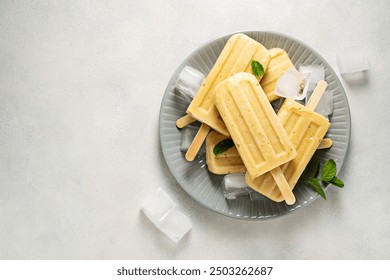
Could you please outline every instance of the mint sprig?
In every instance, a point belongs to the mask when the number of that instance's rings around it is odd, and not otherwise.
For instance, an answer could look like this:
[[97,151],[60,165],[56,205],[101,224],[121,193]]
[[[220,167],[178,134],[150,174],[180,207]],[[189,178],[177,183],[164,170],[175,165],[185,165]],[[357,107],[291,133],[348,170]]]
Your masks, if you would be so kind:
[[322,170],[322,175],[321,180],[325,182],[329,182],[335,177],[337,169],[336,166],[336,162],[332,159],[331,159],[327,161]]
[[336,163],[333,159],[329,159],[324,165],[322,169],[321,176],[320,178],[317,178],[319,174],[320,166],[319,160],[317,163],[313,176],[305,180],[301,180],[302,182],[306,182],[310,184],[313,189],[323,198],[326,200],[326,195],[321,185],[321,182],[327,184],[331,184],[337,187],[342,188],[344,187],[344,183],[340,178],[336,177],[337,168]]
[[217,155],[222,153],[228,150],[229,149],[234,146],[234,143],[232,139],[228,138],[228,139],[223,140],[216,144],[214,148],[213,147],[213,152],[217,157]]
[[264,75],[264,69],[262,65],[259,61],[253,60],[252,60],[251,64],[252,70],[254,75],[260,77]]
[[309,184],[311,184],[312,188],[324,199],[326,200],[326,195],[318,179],[316,178],[310,178],[308,181]]

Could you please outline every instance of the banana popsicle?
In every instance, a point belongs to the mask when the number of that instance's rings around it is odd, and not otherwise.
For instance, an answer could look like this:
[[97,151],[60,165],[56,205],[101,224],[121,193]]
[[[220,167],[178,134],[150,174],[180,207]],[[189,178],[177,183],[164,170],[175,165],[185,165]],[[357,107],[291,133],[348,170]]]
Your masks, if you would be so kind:
[[257,80],[252,74],[246,73],[238,73],[218,84],[215,90],[215,104],[219,111],[227,127],[248,172],[251,176],[256,177],[270,171],[277,182],[280,189],[286,202],[290,204],[294,203],[295,199],[279,167],[282,164],[293,159],[296,155],[296,151],[281,123],[261,88]]
[[[327,85],[325,81],[320,81],[306,106],[304,106],[291,99],[286,99],[283,105],[279,111],[278,116],[287,132],[297,151],[297,156],[292,160],[286,163],[280,167],[291,189],[293,189],[322,140],[330,126],[329,121],[321,115],[313,112],[322,94],[325,90]],[[247,173],[245,178],[247,185],[256,191],[266,196],[272,200],[278,202],[283,201],[283,197],[271,173],[267,173],[258,177],[253,176]]]
[[236,147],[234,146],[225,151],[221,154],[215,155],[213,150],[216,145],[222,141],[229,138],[213,130],[208,135],[206,139],[206,161],[209,171],[215,174],[243,173],[245,173],[246,169],[245,165],[244,165]]
[[[242,173],[246,173],[246,168],[240,156],[236,147],[234,146],[228,149],[222,153],[217,155],[214,154],[214,147],[222,141],[223,141],[229,138],[213,130],[207,135],[206,141],[206,160],[207,166],[209,171],[215,174],[221,175],[225,174]],[[332,145],[332,140],[329,138],[324,138],[321,142],[317,149],[329,149]]]
[[285,50],[278,48],[273,48],[268,50],[270,57],[270,61],[267,70],[264,75],[260,82],[261,86],[267,97],[270,102],[277,100],[281,96],[276,95],[274,91],[276,87],[277,82],[280,76],[284,74],[287,70],[294,66]]
[[235,34],[229,39],[204,82],[187,109],[187,113],[193,118],[201,122],[206,124],[217,131],[227,136],[230,135],[223,121],[220,117],[219,113],[214,103],[214,89],[218,83],[238,72],[247,72],[252,73],[251,62],[254,60],[259,61],[262,65],[265,71],[269,62],[269,57],[268,50],[261,44],[244,34]]

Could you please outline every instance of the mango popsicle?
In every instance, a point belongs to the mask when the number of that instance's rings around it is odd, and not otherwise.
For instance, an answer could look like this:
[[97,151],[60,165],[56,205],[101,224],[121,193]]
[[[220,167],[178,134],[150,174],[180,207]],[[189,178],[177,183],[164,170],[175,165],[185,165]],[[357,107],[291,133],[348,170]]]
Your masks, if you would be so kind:
[[251,176],[256,177],[270,171],[277,183],[287,203],[293,204],[295,199],[279,167],[282,164],[293,159],[296,155],[296,151],[287,135],[287,134],[255,77],[248,73],[238,73],[218,84],[215,90],[215,103],[227,127],[248,172]]
[[[278,116],[287,132],[297,151],[297,156],[292,160],[286,163],[280,167],[291,189],[293,189],[322,140],[330,126],[329,120],[313,111],[327,86],[326,82],[321,81],[317,86],[306,107],[291,99],[286,99],[278,114]],[[274,179],[270,173],[265,174],[257,177],[247,173],[245,178],[247,185],[256,191],[266,196],[272,200],[278,202],[283,201],[283,197]]]
[[[206,141],[206,161],[209,172],[220,175],[224,174],[241,173],[246,173],[246,168],[240,156],[236,147],[234,146],[230,148],[222,153],[217,155],[214,154],[213,150],[216,145],[222,141],[228,139],[228,137],[221,134],[213,130],[207,135]],[[324,138],[321,142],[317,149],[326,149],[332,147],[332,140],[329,138]]]
[[[193,118],[201,122],[206,124],[215,130],[227,136],[230,135],[223,121],[220,117],[219,113],[214,103],[214,89],[218,83],[238,72],[247,72],[252,73],[251,62],[255,60],[260,62],[266,71],[269,61],[269,57],[268,50],[261,44],[244,34],[235,34],[229,39],[204,82],[187,109],[187,113]],[[259,81],[262,77],[258,77]]]
[[268,100],[271,102],[281,97],[276,95],[274,91],[276,87],[277,82],[280,76],[284,73],[290,68],[294,66],[285,50],[278,48],[273,48],[268,51],[270,55],[270,61],[267,70],[264,75],[260,82],[261,86],[263,90],[267,96]]
[[245,165],[244,165],[236,147],[234,146],[222,153],[217,155],[215,155],[213,151],[215,146],[222,141],[229,138],[213,130],[208,135],[206,139],[206,160],[207,166],[209,171],[215,174],[243,173],[245,173],[246,169]]

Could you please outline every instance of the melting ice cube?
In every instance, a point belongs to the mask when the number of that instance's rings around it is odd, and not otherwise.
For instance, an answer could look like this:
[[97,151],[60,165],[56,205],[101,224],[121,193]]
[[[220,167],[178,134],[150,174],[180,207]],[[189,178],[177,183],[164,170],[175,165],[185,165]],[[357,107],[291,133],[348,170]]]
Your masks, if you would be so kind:
[[249,194],[250,200],[253,201],[259,200],[264,198],[265,197],[261,194],[252,189],[250,189]]
[[146,201],[141,208],[145,214],[157,228],[167,235],[172,241],[177,242],[191,229],[192,225],[191,221],[182,213],[177,209],[176,205],[163,190],[159,188],[156,193],[149,197]]
[[312,92],[319,81],[324,80],[325,78],[325,70],[323,66],[319,64],[315,64],[313,65],[302,65],[299,67],[299,71],[302,75],[307,81],[308,85],[308,92]]
[[[325,91],[320,100],[314,111],[326,117],[327,117],[333,113],[333,92],[329,90],[328,90],[326,91]],[[311,94],[310,92],[306,98],[306,103],[310,98]]]
[[192,228],[192,224],[188,217],[186,216],[176,208],[173,208],[163,219],[161,223],[159,224],[158,228],[169,237],[172,241],[177,242]]
[[[181,140],[180,149],[183,153],[187,152],[195,136],[199,129],[199,127],[189,125],[181,129]],[[198,155],[202,155],[205,154],[205,143],[203,143],[198,153]]]
[[357,46],[345,47],[339,49],[337,55],[337,63],[341,74],[353,73],[363,71],[369,69],[369,66],[366,53],[362,45]]
[[304,89],[305,80],[303,76],[294,68],[296,67],[292,67],[285,72],[285,73],[280,76],[277,82],[275,89],[275,94],[282,97],[287,98],[292,98],[297,100],[301,100],[305,99],[306,89]]
[[204,74],[197,70],[189,66],[185,66],[180,73],[178,77],[178,79],[176,85],[177,90],[183,94],[192,98],[193,98],[198,91],[205,77]]
[[245,174],[239,173],[235,174],[229,174],[224,176],[222,183],[222,187],[225,198],[230,199],[236,199],[237,196],[246,195],[249,191],[249,187],[246,185],[245,180]]
[[142,207],[142,209],[148,218],[153,221],[160,221],[169,211],[173,209],[176,205],[169,197],[160,187],[156,192],[156,193],[149,197],[144,203]]

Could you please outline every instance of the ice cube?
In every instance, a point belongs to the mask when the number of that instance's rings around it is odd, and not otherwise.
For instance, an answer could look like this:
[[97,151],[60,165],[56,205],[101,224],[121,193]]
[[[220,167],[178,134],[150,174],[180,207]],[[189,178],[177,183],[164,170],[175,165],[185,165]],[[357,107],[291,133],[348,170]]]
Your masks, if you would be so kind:
[[299,67],[299,71],[302,75],[307,81],[308,85],[308,92],[312,92],[319,81],[324,80],[325,78],[325,70],[323,66],[319,64],[314,64],[312,65],[302,65]]
[[289,68],[285,73],[280,76],[277,82],[275,89],[275,94],[281,97],[297,99],[295,100],[301,100],[305,98],[303,88],[305,82],[304,78],[294,67]]
[[177,90],[181,93],[192,98],[193,98],[198,91],[205,77],[204,74],[197,70],[189,66],[185,66],[180,73],[177,80],[176,85]]
[[[319,102],[314,111],[326,117],[327,117],[333,113],[333,92],[329,90],[328,90],[324,92]],[[306,98],[306,103],[307,103],[311,96],[312,92],[308,94],[308,95]]]
[[249,194],[250,200],[253,201],[259,200],[264,198],[265,197],[261,194],[252,189],[250,189]]
[[368,70],[369,66],[366,53],[362,45],[356,45],[358,46],[344,47],[340,48],[337,54],[337,63],[341,74],[353,73]]
[[168,236],[172,241],[177,242],[192,228],[192,224],[189,218],[186,216],[179,210],[175,207],[167,214],[157,226],[160,230]]
[[248,194],[250,188],[246,185],[245,180],[245,174],[239,173],[235,173],[237,174],[229,174],[224,176],[222,183],[222,187],[225,198],[230,199],[228,200],[234,199],[238,196],[244,195]]
[[[199,127],[189,125],[181,129],[181,138],[180,151],[184,153],[187,152],[195,136],[199,129]],[[205,154],[205,144],[203,143],[198,153],[198,155],[202,155]]]
[[148,218],[154,222],[157,222],[161,220],[169,211],[173,209],[176,205],[169,197],[160,187],[158,190],[145,201],[141,208]]
[[192,225],[190,220],[183,214],[177,209],[176,205],[160,187],[153,195],[148,198],[141,208],[145,214],[156,227],[169,237],[172,241],[177,242],[191,229]]

